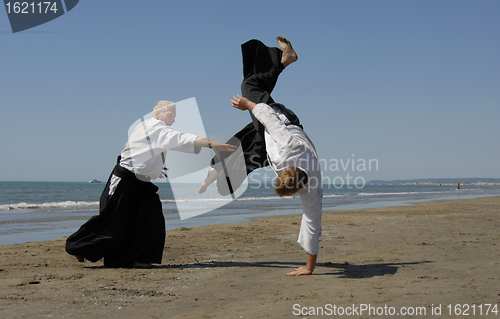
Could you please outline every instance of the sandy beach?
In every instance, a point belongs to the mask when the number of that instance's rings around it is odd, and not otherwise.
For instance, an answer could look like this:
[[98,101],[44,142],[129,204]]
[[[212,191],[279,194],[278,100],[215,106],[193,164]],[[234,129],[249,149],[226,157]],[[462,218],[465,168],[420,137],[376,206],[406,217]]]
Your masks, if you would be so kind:
[[318,264],[313,276],[287,277],[286,273],[305,263],[305,253],[296,242],[301,216],[274,216],[253,222],[168,230],[162,266],[152,269],[107,269],[99,263],[79,263],[64,251],[65,238],[0,247],[0,318],[281,318],[350,317],[355,318],[384,317],[409,317],[414,318],[463,317],[467,311],[469,318],[498,318],[500,313],[500,196],[479,199],[430,202],[408,206],[324,212]]

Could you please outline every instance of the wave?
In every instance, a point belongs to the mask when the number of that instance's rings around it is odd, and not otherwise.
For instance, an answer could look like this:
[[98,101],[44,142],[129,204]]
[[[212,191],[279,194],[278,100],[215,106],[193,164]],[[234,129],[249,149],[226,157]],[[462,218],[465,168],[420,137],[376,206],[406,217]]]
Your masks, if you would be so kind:
[[[0,205],[0,211],[20,210],[39,209],[63,209],[86,208],[99,208],[99,201],[65,201],[63,202],[32,203],[24,202]],[[272,196],[270,197],[241,197],[234,200],[231,198],[197,198],[191,199],[161,200],[162,203],[192,203],[231,202],[236,200],[239,201],[266,201],[287,199],[276,196]]]
[[360,196],[385,196],[408,195],[440,195],[453,194],[457,192],[469,193],[473,193],[482,192],[482,190],[480,189],[452,189],[454,190],[433,191],[429,191],[397,192],[381,192],[367,193],[363,193],[363,192],[355,194],[355,195]]
[[89,202],[87,201],[65,201],[63,202],[59,202],[37,203],[26,203],[24,202],[9,204],[0,205],[0,210],[15,210],[36,209],[40,209],[63,208],[85,208],[98,207],[100,202],[96,201]]
[[294,198],[299,198],[297,197],[282,197],[284,198],[277,196],[269,196],[267,197],[240,197],[235,199],[229,198],[197,198],[169,200],[161,200],[162,203],[181,203],[190,202],[197,203],[218,202],[229,202],[227,203],[234,201],[263,201],[280,200]]
[[[99,207],[99,201],[63,201],[61,202],[33,203],[19,202],[21,203],[4,204],[0,205],[0,211],[39,209],[73,209],[77,208],[86,209],[84,208],[94,209]],[[290,197],[268,196],[258,196],[240,197],[235,199],[229,198],[200,198],[162,199],[161,203],[211,203],[224,202],[228,203],[234,201],[246,202],[253,201],[278,201],[290,199],[299,199],[299,196],[295,195]],[[405,192],[367,192],[336,194],[324,194],[323,198],[339,198],[363,196],[367,197],[378,196],[421,196],[452,194],[450,192],[436,191],[407,191]],[[471,192],[476,192],[479,190],[468,190]]]
[[360,192],[361,193],[340,194],[329,194],[322,196],[325,198],[347,197],[362,196],[392,196],[411,195],[420,195],[439,194],[443,194],[443,192],[376,192],[372,193]]
[[359,193],[355,195],[360,196],[384,196],[403,195],[407,195],[434,194],[443,194],[443,192],[390,192],[392,193],[386,192],[379,192],[377,193]]

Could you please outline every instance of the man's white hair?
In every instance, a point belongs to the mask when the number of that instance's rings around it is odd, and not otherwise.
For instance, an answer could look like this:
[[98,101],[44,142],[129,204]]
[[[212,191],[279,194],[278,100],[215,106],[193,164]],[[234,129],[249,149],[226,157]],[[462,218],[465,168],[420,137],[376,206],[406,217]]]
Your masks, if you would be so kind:
[[155,108],[154,106],[153,112],[157,111],[160,113],[164,113],[166,112],[173,107],[175,107],[175,103],[170,101],[162,100],[160,100],[155,103]]

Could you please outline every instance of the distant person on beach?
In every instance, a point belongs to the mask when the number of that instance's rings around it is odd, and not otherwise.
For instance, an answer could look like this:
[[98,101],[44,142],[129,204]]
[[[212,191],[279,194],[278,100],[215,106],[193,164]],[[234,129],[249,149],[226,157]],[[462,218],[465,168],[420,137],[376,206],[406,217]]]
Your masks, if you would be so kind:
[[[313,273],[316,263],[321,233],[322,200],[323,194],[321,173],[317,154],[313,144],[304,131],[297,116],[283,105],[274,102],[270,95],[276,84],[278,77],[283,70],[298,59],[297,55],[289,41],[282,37],[277,37],[280,48],[269,48],[258,40],[250,40],[242,45],[244,79],[241,86],[242,96],[233,97],[230,105],[241,110],[248,110],[253,121],[227,142],[242,145],[247,174],[256,169],[270,165],[277,175],[274,191],[280,196],[289,196],[298,194],[302,203],[303,213],[298,242],[307,253],[306,265],[286,274],[291,276],[308,275]],[[204,192],[209,185],[216,180],[219,193],[224,195],[235,192],[243,181],[230,179],[232,170],[240,169],[229,153],[222,161],[214,157],[206,179],[200,186],[200,193]]]
[[158,188],[150,180],[166,177],[164,163],[167,149],[191,153],[199,153],[201,147],[208,147],[213,149],[217,157],[223,152],[232,152],[236,150],[235,146],[216,142],[188,133],[181,133],[170,126],[175,122],[176,107],[173,102],[161,100],[156,103],[153,112],[153,117],[138,124],[129,138],[113,170],[101,195],[99,215],[93,216],[76,232],[67,238],[66,251],[82,262],[86,259],[94,263],[103,258],[105,266],[114,267],[148,268],[161,263],[165,239],[165,222],[159,197],[157,193]]

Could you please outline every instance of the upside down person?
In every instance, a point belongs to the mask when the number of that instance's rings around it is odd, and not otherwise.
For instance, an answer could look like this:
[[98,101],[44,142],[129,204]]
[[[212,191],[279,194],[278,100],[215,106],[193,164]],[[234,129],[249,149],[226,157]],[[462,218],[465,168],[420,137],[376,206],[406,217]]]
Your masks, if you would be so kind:
[[[276,174],[275,191],[279,196],[290,196],[297,193],[302,203],[303,213],[298,242],[307,253],[306,265],[286,274],[291,276],[308,275],[313,273],[316,263],[321,233],[322,201],[323,194],[321,172],[317,154],[313,144],[303,129],[298,118],[293,112],[282,105],[274,102],[270,95],[276,84],[279,75],[284,69],[297,60],[297,55],[288,39],[281,37],[277,37],[280,48],[269,48],[258,40],[250,40],[242,45],[244,79],[241,86],[242,96],[238,95],[231,100],[231,106],[241,110],[248,110],[252,119],[251,123],[234,136],[238,139],[229,140],[228,143],[241,143],[245,159],[247,174],[258,168],[270,165]],[[221,185],[232,184],[226,177],[223,171],[217,168],[218,159],[214,157],[206,180],[200,185],[200,192],[204,192],[209,184],[217,180],[219,191],[232,193],[242,184],[240,179],[225,189]]]

